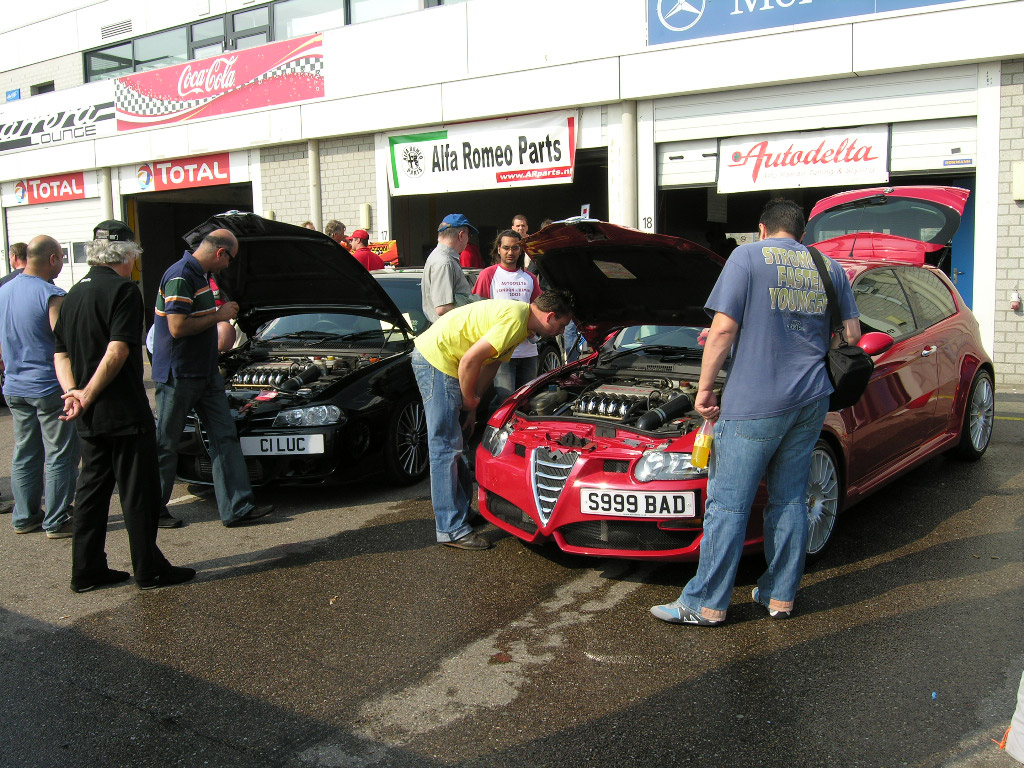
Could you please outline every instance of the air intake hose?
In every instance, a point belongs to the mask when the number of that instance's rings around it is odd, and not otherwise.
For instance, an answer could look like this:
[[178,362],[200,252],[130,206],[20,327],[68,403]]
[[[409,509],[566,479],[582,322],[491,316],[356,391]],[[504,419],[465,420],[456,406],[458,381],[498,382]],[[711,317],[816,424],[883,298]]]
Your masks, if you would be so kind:
[[647,431],[656,429],[673,419],[692,410],[693,402],[688,394],[680,394],[659,407],[649,411],[639,418],[637,422],[637,427]]
[[294,376],[283,381],[277,388],[283,392],[292,393],[296,391],[305,384],[315,381],[320,378],[321,372],[319,367],[311,364]]

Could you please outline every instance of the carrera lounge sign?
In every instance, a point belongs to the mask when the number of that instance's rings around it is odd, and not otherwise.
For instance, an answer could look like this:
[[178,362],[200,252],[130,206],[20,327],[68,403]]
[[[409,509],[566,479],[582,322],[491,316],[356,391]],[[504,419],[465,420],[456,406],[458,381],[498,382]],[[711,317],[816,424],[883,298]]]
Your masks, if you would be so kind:
[[[45,114],[19,119],[0,118],[0,153],[74,142],[115,133],[113,101],[55,111]],[[19,107],[24,102],[18,102]]]
[[574,173],[577,117],[574,110],[533,116],[506,118],[450,126],[436,131],[413,134],[395,134],[388,136],[389,183],[392,195],[427,194],[565,183],[571,183]]
[[116,81],[115,92],[117,127],[121,131],[160,126],[189,120],[219,116],[322,97],[324,93],[322,35],[315,34],[178,65],[122,77]]
[[719,147],[718,192],[723,193],[792,188],[880,183],[888,181],[889,132],[886,125],[841,130],[721,139]]

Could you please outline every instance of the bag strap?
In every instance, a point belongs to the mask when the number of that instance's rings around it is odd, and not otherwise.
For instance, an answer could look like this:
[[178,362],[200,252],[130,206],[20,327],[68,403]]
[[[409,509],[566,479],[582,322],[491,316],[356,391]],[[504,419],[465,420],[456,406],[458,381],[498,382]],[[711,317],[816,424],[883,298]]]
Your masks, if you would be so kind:
[[843,324],[840,318],[838,300],[834,285],[821,253],[814,246],[809,246],[808,249],[817,269],[827,297],[831,321],[831,333],[842,332]]

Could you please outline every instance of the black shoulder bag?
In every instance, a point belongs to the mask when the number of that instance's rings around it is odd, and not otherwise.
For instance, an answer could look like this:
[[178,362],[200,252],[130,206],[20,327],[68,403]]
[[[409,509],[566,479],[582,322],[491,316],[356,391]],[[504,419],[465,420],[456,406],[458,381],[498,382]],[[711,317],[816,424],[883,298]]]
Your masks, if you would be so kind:
[[874,364],[870,356],[860,347],[849,345],[843,335],[843,324],[840,317],[839,302],[831,276],[819,251],[811,246],[809,251],[817,269],[827,297],[832,333],[840,333],[840,346],[831,348],[831,334],[825,358],[826,369],[834,390],[830,398],[830,411],[837,411],[853,405],[858,402],[866,389],[873,371]]

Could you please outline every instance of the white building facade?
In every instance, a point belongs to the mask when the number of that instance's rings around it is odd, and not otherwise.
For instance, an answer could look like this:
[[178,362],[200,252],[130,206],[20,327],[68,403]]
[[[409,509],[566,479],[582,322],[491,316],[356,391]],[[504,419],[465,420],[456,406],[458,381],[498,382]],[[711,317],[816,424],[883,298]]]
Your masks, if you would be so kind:
[[[141,279],[148,301],[161,272],[184,248],[179,236],[213,213],[235,208],[321,229],[330,218],[370,231],[373,240],[396,240],[404,263],[421,264],[443,215],[461,211],[481,229],[481,250],[521,212],[535,231],[542,221],[581,214],[710,243],[721,236],[748,237],[767,198],[782,194],[810,208],[822,196],[854,187],[923,184],[966,187],[972,195],[950,257],[943,265],[977,316],[1001,385],[1024,384],[1024,341],[1015,337],[1023,315],[1009,306],[1024,274],[1024,40],[1024,0],[600,0],[584,4],[544,0],[287,0],[258,4],[241,0],[194,0],[185,3],[55,0],[44,10],[15,10],[0,23],[0,84],[8,99],[0,108],[0,221],[4,246],[45,232],[69,246],[64,283],[84,274],[84,243],[101,219],[123,218],[135,228],[146,252]],[[795,160],[794,147],[820,148],[816,162]]]

